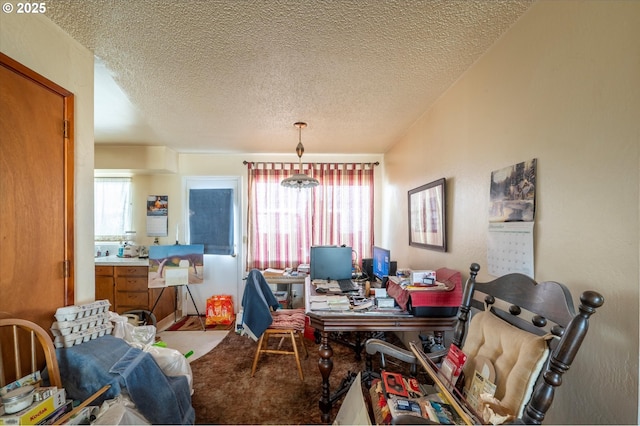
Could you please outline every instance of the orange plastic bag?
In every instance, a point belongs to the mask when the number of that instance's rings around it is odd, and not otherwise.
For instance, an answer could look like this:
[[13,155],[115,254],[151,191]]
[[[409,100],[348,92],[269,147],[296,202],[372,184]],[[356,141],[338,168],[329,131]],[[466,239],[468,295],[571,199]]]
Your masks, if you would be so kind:
[[206,310],[206,319],[205,321],[206,325],[231,325],[234,321],[234,305],[232,295],[215,295],[207,299]]

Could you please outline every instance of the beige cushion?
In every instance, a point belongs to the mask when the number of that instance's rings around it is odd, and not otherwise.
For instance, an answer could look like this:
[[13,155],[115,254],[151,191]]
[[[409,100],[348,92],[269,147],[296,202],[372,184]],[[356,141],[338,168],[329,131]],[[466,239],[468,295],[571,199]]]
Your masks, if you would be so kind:
[[[538,376],[548,356],[549,351],[546,341],[551,337],[545,336],[538,336],[519,329],[500,319],[490,312],[485,311],[475,314],[472,318],[463,348],[469,360],[473,359],[478,356],[484,356],[493,363],[496,375],[496,398],[501,401],[501,405],[515,415],[521,417],[524,407],[530,398],[533,387]],[[468,388],[473,377],[472,362],[467,361],[464,370],[466,380],[465,387]]]

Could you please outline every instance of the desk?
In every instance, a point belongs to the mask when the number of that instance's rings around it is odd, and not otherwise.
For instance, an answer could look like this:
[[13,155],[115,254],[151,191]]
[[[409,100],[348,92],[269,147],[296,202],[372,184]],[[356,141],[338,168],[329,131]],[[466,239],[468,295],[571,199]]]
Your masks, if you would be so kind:
[[329,342],[329,332],[377,331],[421,331],[426,330],[442,332],[452,330],[456,322],[457,317],[438,318],[416,317],[407,313],[370,313],[353,311],[345,312],[321,311],[310,311],[310,296],[315,292],[308,277],[305,281],[305,301],[306,313],[310,320],[310,326],[319,331],[321,336],[319,351],[319,368],[322,378],[322,393],[319,405],[322,415],[322,423],[329,423],[332,404],[329,381],[330,375],[333,368],[333,351]]
[[287,296],[288,307],[292,309],[292,301],[293,303],[291,287],[294,284],[304,284],[305,282],[306,275],[298,276],[285,276],[282,274],[276,274],[267,272],[263,272],[263,274],[268,283],[274,285],[288,285]]

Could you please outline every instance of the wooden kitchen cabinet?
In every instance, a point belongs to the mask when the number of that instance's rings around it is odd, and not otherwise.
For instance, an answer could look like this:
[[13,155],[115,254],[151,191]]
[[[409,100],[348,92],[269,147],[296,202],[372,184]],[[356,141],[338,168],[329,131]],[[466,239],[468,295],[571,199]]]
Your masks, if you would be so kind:
[[144,266],[116,266],[114,269],[115,293],[115,312],[119,314],[130,310],[139,309],[149,309],[148,271],[148,267]]
[[95,300],[102,300],[107,299],[111,304],[110,310],[115,310],[115,287],[113,266],[95,266]]
[[110,310],[119,314],[132,310],[142,309],[151,311],[156,303],[154,314],[159,321],[173,313],[175,301],[175,287],[170,287],[165,289],[160,298],[161,288],[148,288],[148,266],[125,266],[95,265],[95,296],[96,300],[108,299],[111,304]]

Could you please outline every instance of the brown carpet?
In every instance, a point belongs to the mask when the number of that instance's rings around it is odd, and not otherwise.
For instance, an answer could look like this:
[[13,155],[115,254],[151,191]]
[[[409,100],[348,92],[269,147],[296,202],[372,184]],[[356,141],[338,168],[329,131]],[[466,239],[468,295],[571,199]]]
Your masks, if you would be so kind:
[[[196,411],[196,424],[273,424],[286,425],[321,424],[319,404],[322,380],[318,367],[318,345],[308,339],[303,339],[309,352],[309,357],[305,358],[303,352],[301,361],[303,366],[304,382],[299,379],[294,357],[290,355],[262,354],[255,375],[252,379],[250,374],[257,343],[247,337],[231,332],[225,338],[215,349],[191,363],[194,393],[191,401]],[[364,354],[361,362],[356,362],[353,350],[339,343],[332,343],[334,367],[330,379],[331,392],[335,390],[349,371],[355,372],[364,370]],[[333,407],[332,422],[337,412],[339,407]]]

